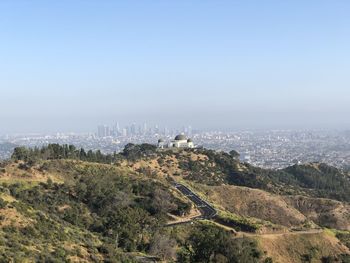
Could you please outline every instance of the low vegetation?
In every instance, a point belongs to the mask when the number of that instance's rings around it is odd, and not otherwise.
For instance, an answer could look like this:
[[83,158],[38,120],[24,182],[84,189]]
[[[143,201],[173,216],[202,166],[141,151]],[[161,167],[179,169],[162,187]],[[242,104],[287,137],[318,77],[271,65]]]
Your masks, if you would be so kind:
[[193,229],[185,245],[179,255],[178,261],[181,262],[244,262],[259,262],[263,258],[262,254],[259,250],[255,241],[248,238],[244,238],[234,239],[232,234],[218,227],[209,224],[200,224],[199,226]]
[[[276,236],[261,243],[260,235],[266,227],[284,231],[288,227],[315,227],[314,221],[320,224],[327,222],[324,217],[319,217],[319,221],[312,217],[321,213],[314,207],[313,213],[308,214],[304,211],[311,201],[318,204],[339,205],[328,215],[340,210],[342,217],[336,217],[338,224],[328,225],[337,229],[341,222],[345,228],[348,210],[346,202],[350,200],[349,175],[343,171],[320,164],[297,166],[278,171],[265,170],[238,162],[238,152],[223,153],[204,149],[187,149],[180,151],[159,151],[155,146],[147,144],[135,145],[129,143],[121,153],[104,154],[99,151],[88,151],[69,145],[50,144],[41,148],[28,149],[21,147],[15,148],[11,160],[0,164],[0,262],[93,262],[139,262],[150,258],[167,262],[272,262],[283,254],[283,249],[300,249],[301,253],[287,254],[292,262],[311,262],[316,259],[325,262],[348,262],[349,232],[337,230],[334,235]],[[164,227],[171,218],[185,216],[191,212],[192,204],[172,187],[173,180],[180,180],[192,186],[197,193],[220,210],[214,222],[202,221],[170,227]],[[236,236],[237,231],[244,231],[249,237]],[[320,196],[339,201],[321,201]],[[278,238],[281,243],[275,243]]]
[[248,218],[235,215],[231,213],[225,212],[220,211],[216,217],[215,216],[215,221],[223,225],[228,226],[232,228],[237,231],[250,232],[256,233],[262,226],[262,224],[260,224]]

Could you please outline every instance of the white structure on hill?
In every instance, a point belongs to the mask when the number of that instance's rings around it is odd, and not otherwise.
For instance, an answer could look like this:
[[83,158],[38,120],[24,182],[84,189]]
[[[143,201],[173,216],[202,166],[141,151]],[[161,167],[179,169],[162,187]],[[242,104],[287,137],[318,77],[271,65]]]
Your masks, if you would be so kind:
[[185,135],[181,134],[179,135],[177,135],[174,140],[173,140],[168,143],[164,142],[164,140],[160,139],[158,141],[158,148],[194,148],[194,144],[192,140],[191,139],[187,139]]

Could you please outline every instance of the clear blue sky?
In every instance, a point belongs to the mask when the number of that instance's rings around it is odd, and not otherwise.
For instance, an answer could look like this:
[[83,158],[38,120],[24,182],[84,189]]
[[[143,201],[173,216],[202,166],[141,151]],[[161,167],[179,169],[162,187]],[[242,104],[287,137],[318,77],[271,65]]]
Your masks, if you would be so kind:
[[111,1],[25,1],[1,0],[0,8],[0,133],[38,131],[91,131],[99,123],[145,121],[173,126],[191,123],[193,127],[213,129],[318,128],[350,128],[350,0],[288,1]]

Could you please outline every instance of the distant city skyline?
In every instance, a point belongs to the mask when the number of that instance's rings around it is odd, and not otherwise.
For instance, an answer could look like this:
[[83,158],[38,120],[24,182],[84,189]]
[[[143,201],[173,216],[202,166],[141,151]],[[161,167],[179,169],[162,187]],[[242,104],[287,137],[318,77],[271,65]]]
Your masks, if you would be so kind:
[[106,137],[112,136],[116,137],[118,136],[143,135],[153,135],[158,134],[159,136],[164,135],[184,133],[183,134],[191,135],[193,131],[192,125],[184,125],[181,127],[176,127],[178,128],[164,126],[157,124],[151,124],[146,122],[140,123],[136,123],[134,122],[123,126],[118,123],[120,122],[116,122],[112,125],[105,125],[107,124],[97,126],[97,131],[96,135],[101,138]]
[[176,130],[158,131],[159,126],[144,132],[137,131],[138,125],[132,123],[133,129],[129,124],[127,133],[116,133],[113,130],[107,135],[104,130],[101,135],[97,132],[83,133],[30,134],[21,134],[4,136],[0,136],[0,160],[9,158],[13,151],[14,147],[21,145],[28,147],[40,147],[51,143],[68,144],[72,144],[79,148],[82,147],[87,150],[100,150],[105,153],[119,152],[123,150],[126,144],[131,143],[138,144],[147,143],[164,147],[173,147],[169,143],[173,141],[176,136],[184,131],[184,138],[190,138],[195,146],[204,147],[210,149],[228,152],[233,149],[240,153],[240,158],[243,162],[247,162],[257,166],[268,168],[281,168],[292,165],[296,163],[319,162],[323,162],[341,168],[350,169],[350,130],[346,131],[312,131],[310,130],[298,131],[275,130],[271,131],[244,131],[228,132],[216,131],[206,132],[195,130],[191,134],[187,134],[186,126],[183,130]]
[[[181,133],[185,133],[184,128],[191,127],[191,131],[202,132],[235,132],[250,131],[254,132],[280,131],[343,131],[345,132],[350,131],[349,127],[335,126],[330,127],[324,126],[314,126],[310,128],[307,126],[285,126],[281,125],[271,126],[248,126],[250,125],[232,127],[228,125],[227,126],[213,125],[212,127],[208,126],[195,126],[191,124],[181,124],[177,125],[169,123],[165,124],[161,122],[145,122],[126,121],[124,122],[118,122],[121,133],[125,128],[128,129],[135,123],[137,131],[146,123],[148,128],[153,130],[157,125],[162,134],[165,128],[170,134]],[[66,134],[70,133],[83,134],[94,134],[98,135],[98,128],[104,126],[112,132],[115,127],[116,122],[110,121],[104,121],[106,122],[88,123],[83,127],[79,127],[74,129],[60,127],[56,129],[52,127],[48,129],[43,129],[40,125],[31,129],[22,129],[16,130],[4,129],[0,129],[0,136],[20,134],[26,135],[27,134],[54,134],[59,133]]]
[[208,130],[267,129],[350,129],[350,123],[350,1],[303,1],[299,0],[237,1],[68,1],[24,1],[0,1],[0,134],[22,132],[81,132],[94,130],[97,125],[118,120],[122,123],[145,121],[171,127],[176,127],[190,124],[198,129]]

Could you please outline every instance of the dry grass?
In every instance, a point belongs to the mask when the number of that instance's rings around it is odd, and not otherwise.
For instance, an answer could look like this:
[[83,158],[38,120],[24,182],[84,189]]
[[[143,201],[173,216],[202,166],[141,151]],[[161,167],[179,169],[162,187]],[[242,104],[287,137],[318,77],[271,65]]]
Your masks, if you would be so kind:
[[207,161],[209,160],[208,156],[207,156],[203,154],[199,154],[191,152],[187,154],[191,155],[190,156],[190,159],[193,161],[201,161],[199,162]]
[[260,248],[265,252],[267,256],[272,258],[273,262],[286,263],[293,263],[302,262],[302,256],[311,253],[313,254],[314,262],[320,262],[322,257],[333,256],[343,253],[350,253],[349,249],[340,243],[338,239],[333,236],[328,235],[324,233],[314,233],[316,234],[292,235],[270,235],[255,237],[258,242]]
[[63,182],[62,178],[59,174],[43,172],[39,170],[39,166],[35,166],[30,168],[27,170],[20,169],[19,167],[22,163],[23,162],[20,162],[16,163],[12,163],[6,166],[6,172],[0,175],[0,182],[13,183],[23,182],[30,183],[46,182],[49,178],[54,182],[61,183]]
[[271,194],[264,191],[250,188],[225,185],[223,186],[217,186],[211,187],[203,186],[204,191],[205,191],[209,201],[232,213],[245,217],[252,217],[271,222],[280,225],[288,227],[299,226],[303,224],[307,219],[305,216],[293,207],[288,205],[280,196]]
[[289,196],[284,198],[288,204],[296,208],[308,218],[318,224],[326,227],[333,228],[341,230],[350,230],[350,206],[349,204],[329,199],[321,198],[315,198],[300,196]]
[[181,175],[182,171],[179,166],[179,162],[175,155],[168,155],[164,157],[162,166],[159,163],[160,157],[155,158],[150,160],[139,160],[132,162],[133,161],[128,162],[124,161],[118,164],[122,167],[126,167],[130,168],[134,171],[137,171],[141,169],[147,169],[151,172],[156,174],[158,176],[164,178],[162,177],[168,176]]
[[68,209],[72,209],[70,208],[72,207],[66,204],[58,207],[57,206],[57,210],[60,212],[63,212]]
[[[70,256],[69,259],[70,260],[69,262],[91,262],[90,254],[87,249],[87,248],[80,244],[76,244],[67,242],[64,243],[64,248],[69,251],[73,251],[78,252],[78,255],[74,256]],[[99,255],[99,260],[103,260],[102,256]]]
[[1,198],[5,201],[10,203],[18,201],[16,199],[10,195],[5,193],[1,193],[0,195],[0,199]]
[[1,216],[0,224],[0,228],[12,225],[13,226],[18,228],[22,228],[33,223],[33,220],[28,218],[24,216],[20,213],[14,208],[3,208],[5,209],[0,209],[0,218]]

